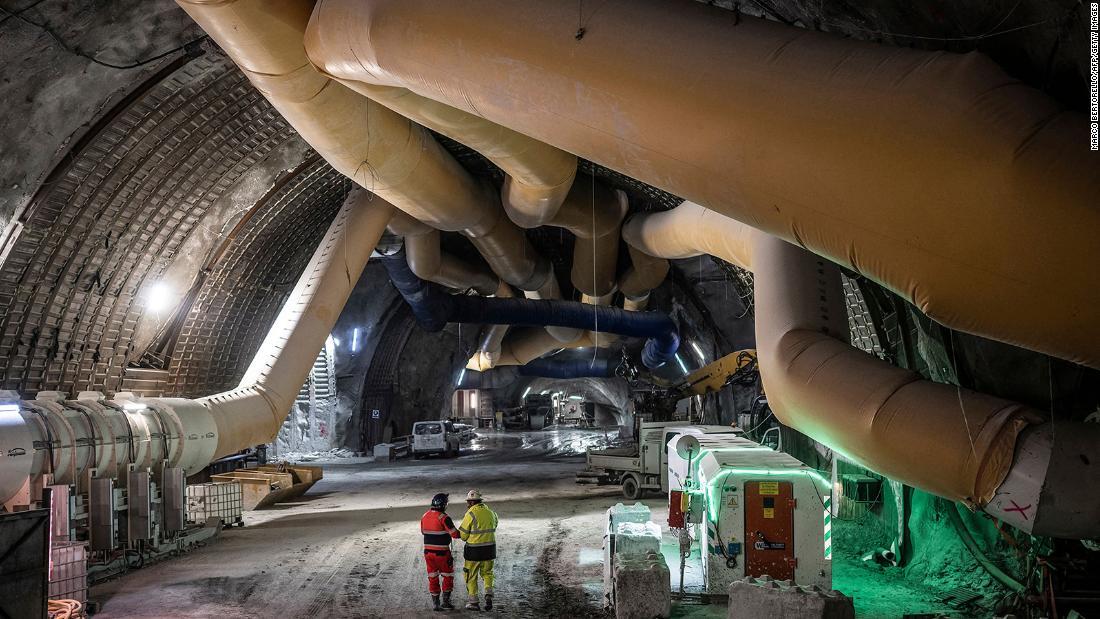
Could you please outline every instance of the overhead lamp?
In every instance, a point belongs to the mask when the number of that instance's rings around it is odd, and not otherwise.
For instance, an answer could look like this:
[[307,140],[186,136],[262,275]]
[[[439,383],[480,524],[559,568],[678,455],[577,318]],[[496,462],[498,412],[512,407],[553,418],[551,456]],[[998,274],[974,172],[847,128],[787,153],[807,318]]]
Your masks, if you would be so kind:
[[172,303],[172,290],[170,286],[163,282],[156,282],[149,287],[145,293],[145,308],[150,311],[158,313],[163,310],[168,309]]

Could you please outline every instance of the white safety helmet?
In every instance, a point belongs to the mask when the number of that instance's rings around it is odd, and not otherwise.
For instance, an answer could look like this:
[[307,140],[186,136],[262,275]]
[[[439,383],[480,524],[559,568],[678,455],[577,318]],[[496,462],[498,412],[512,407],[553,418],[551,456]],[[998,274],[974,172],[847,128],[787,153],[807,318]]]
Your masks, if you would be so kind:
[[481,501],[483,497],[479,490],[473,489],[468,492],[466,499],[468,501]]

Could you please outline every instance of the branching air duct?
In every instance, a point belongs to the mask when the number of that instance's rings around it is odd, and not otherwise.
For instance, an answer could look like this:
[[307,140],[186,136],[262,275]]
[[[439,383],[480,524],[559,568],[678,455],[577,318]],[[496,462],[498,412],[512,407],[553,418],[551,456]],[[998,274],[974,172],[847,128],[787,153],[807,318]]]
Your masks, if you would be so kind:
[[1032,534],[1076,538],[1100,536],[1100,496],[1066,502],[1068,484],[1100,484],[1100,468],[1086,463],[1100,461],[1100,424],[1059,424],[1054,431],[1060,440],[1052,441],[1049,424],[1033,425],[1050,418],[1049,413],[958,387],[934,383],[849,346],[845,304],[838,266],[807,251],[689,202],[671,211],[634,216],[624,225],[624,239],[646,252],[677,259],[708,253],[754,271],[757,343],[761,375],[774,413],[780,421],[839,451],[850,459],[891,478],[986,511]]
[[1088,123],[1082,114],[1064,111],[1050,98],[1010,77],[983,55],[921,51],[850,40],[683,1],[671,9],[667,0],[604,0],[579,29],[575,4],[512,0],[433,1],[429,0],[326,0],[312,17],[311,33],[342,32],[339,48],[311,48],[311,58],[321,66],[339,66],[343,77],[392,85],[473,114],[694,201],[774,235],[802,245],[887,287],[948,327],[1100,368],[1100,290],[1088,265],[1100,265],[1100,155],[1087,152]]
[[[652,256],[638,249],[633,245],[628,243],[627,247],[631,261],[631,265],[624,273],[620,279],[618,286],[624,297],[623,309],[639,311],[647,308],[650,292],[664,281],[669,270],[669,262],[665,259]],[[624,227],[623,233],[625,238],[626,231]]]
[[429,331],[439,331],[449,322],[473,324],[499,324],[523,326],[559,326],[592,331],[598,325],[600,330],[621,335],[648,338],[642,354],[643,364],[650,368],[660,367],[676,353],[679,343],[676,325],[667,315],[656,312],[632,312],[612,307],[596,307],[574,302],[550,300],[487,298],[446,294],[415,276],[411,271],[401,252],[384,257],[384,264],[395,287],[407,302],[419,323]]
[[503,283],[495,274],[471,265],[456,257],[442,251],[439,231],[415,219],[401,211],[396,211],[388,227],[391,232],[402,237],[410,269],[420,278],[454,289],[473,289],[482,295],[492,295]]
[[317,72],[307,59],[302,41],[314,3],[310,0],[267,2],[263,0],[177,0],[181,7],[222,47],[255,86],[314,149],[337,170],[434,229],[461,232],[467,236],[503,280],[540,297],[560,298],[560,291],[549,262],[537,254],[522,231],[505,216],[498,197],[489,186],[474,179],[424,128]]
[[30,500],[28,482],[40,484],[42,474],[53,474],[53,483],[75,484],[83,473],[93,467],[97,477],[118,477],[130,463],[143,468],[165,461],[190,475],[204,468],[210,461],[274,439],[292,407],[295,398],[394,211],[391,205],[360,190],[351,193],[323,238],[236,389],[197,400],[178,398],[120,398],[110,402],[99,397],[65,401],[60,393],[44,392],[34,401],[0,402],[0,451],[10,456],[0,459],[0,504],[22,494],[24,503]]

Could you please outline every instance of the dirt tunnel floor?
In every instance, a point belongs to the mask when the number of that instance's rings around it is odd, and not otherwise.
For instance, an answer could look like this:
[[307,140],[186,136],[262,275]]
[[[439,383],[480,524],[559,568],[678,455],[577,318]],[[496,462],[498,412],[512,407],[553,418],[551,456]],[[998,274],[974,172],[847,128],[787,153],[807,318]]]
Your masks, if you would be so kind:
[[[298,502],[245,513],[245,527],[228,529],[204,548],[147,567],[93,587],[89,596],[101,604],[100,618],[203,617],[223,619],[242,617],[440,617],[430,610],[418,523],[433,494],[446,491],[453,497],[449,512],[457,523],[464,510],[463,496],[471,486],[480,489],[500,517],[494,615],[510,617],[608,617],[602,609],[602,533],[606,508],[622,500],[617,488],[576,485],[573,475],[583,467],[583,456],[573,455],[598,439],[593,433],[565,431],[485,436],[478,439],[456,459],[407,460],[390,463],[323,462],[325,478]],[[674,608],[673,617],[726,617],[726,606],[686,606]],[[667,516],[663,497],[653,496],[644,501],[652,507],[656,523]],[[458,568],[454,602],[460,609],[466,598]],[[474,614],[459,610],[447,614]]]

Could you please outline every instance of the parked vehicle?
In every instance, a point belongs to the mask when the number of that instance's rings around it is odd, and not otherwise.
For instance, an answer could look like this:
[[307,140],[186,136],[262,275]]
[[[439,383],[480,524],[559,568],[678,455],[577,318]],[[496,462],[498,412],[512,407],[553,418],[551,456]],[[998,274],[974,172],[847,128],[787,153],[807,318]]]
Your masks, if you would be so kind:
[[666,445],[675,435],[684,433],[701,434],[735,434],[743,432],[739,428],[731,426],[701,425],[689,425],[682,421],[642,422],[636,431],[636,444],[626,447],[587,451],[585,470],[577,474],[577,483],[595,483],[600,485],[621,484],[624,497],[629,500],[637,500],[648,490],[669,491]]
[[414,458],[418,459],[431,454],[438,454],[448,457],[454,457],[460,453],[461,433],[451,421],[422,421],[414,423],[412,435],[412,451]]

